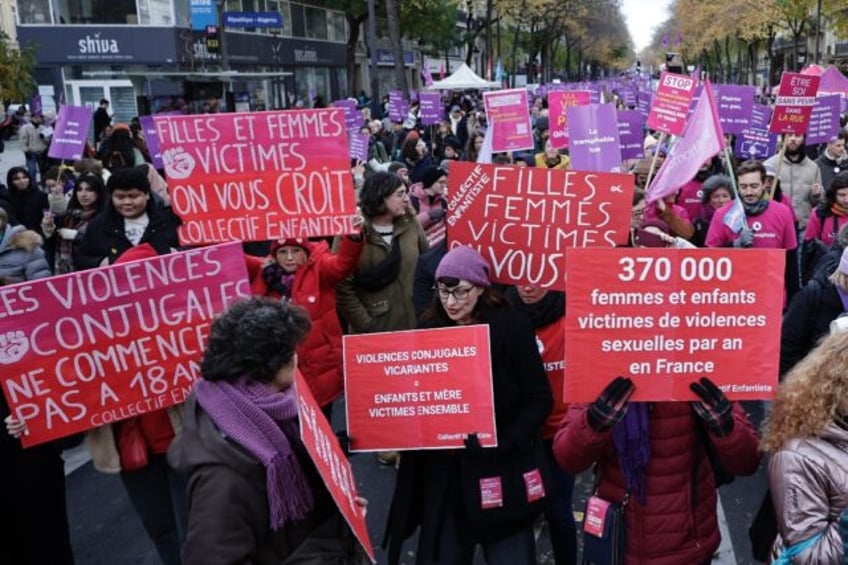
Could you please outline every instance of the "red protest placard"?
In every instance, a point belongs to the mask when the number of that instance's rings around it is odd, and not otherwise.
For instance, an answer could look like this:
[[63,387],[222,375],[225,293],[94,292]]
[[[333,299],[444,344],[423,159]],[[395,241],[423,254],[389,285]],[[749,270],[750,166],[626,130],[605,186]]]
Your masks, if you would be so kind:
[[553,91],[548,93],[548,100],[551,146],[558,149],[568,147],[569,140],[566,111],[567,108],[572,106],[587,105],[591,103],[591,93],[588,91]]
[[341,107],[315,110],[209,114],[154,117],[173,208],[183,222],[178,231],[183,245],[193,245],[232,241],[254,241],[334,235],[354,232],[355,196],[351,180],[349,143],[345,128],[345,112]]
[[625,244],[628,238],[634,179],[632,175],[613,173],[601,173],[454,162],[449,173],[448,235],[451,246],[456,242],[477,248],[493,267],[493,278],[499,282],[510,284],[526,284],[563,290],[565,286],[565,247],[608,247]]
[[698,81],[692,77],[666,72],[662,72],[656,92],[653,97],[651,106],[647,121],[647,128],[673,135],[679,135],[683,132],[691,103]]
[[668,249],[569,249],[569,263],[580,266],[568,272],[567,291],[565,400],[569,402],[592,402],[616,375],[632,378],[636,387],[633,401],[695,400],[689,384],[705,376],[717,384],[731,399],[752,400],[773,398],[777,388],[780,331],[785,257],[784,250]]
[[344,336],[345,395],[347,410],[347,426],[353,451],[463,448],[466,434],[476,433],[482,446],[497,446],[495,422],[488,325],[472,325],[458,327],[363,335]]
[[314,398],[307,383],[299,371],[296,371],[294,382],[297,397],[301,439],[332,498],[354,534],[374,564],[376,561],[367,528],[364,509],[356,503],[357,489],[352,469],[329,423]]
[[0,381],[12,414],[27,422],[29,433],[21,439],[26,447],[183,402],[199,375],[199,363],[212,320],[238,298],[251,295],[240,243],[230,243],[13,285],[0,288],[0,365],[5,365]]
[[500,152],[533,149],[534,145],[528,106],[528,94],[525,88],[488,92],[484,92],[483,97],[489,126],[492,130],[492,152]]
[[816,97],[821,77],[812,75],[783,72],[769,128],[769,133],[786,133],[798,135],[804,135],[808,127],[813,107],[816,103]]

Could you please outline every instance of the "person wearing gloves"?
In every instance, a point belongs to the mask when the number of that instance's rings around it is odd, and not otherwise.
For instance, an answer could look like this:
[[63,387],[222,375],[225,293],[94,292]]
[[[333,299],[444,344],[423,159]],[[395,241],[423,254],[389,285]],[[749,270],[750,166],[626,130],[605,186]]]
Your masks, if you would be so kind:
[[773,563],[814,564],[844,564],[845,553],[839,522],[846,522],[848,511],[848,408],[848,333],[836,321],[832,333],[792,369],[779,389],[763,430],[762,450],[771,455],[768,473],[769,487],[777,524],[778,535],[773,547],[772,558],[779,556],[786,560]]
[[725,471],[735,475],[749,475],[755,473],[760,460],[757,435],[740,405],[729,401],[717,386],[705,377],[689,385],[698,400],[691,402],[629,402],[636,388],[631,379],[620,376],[611,381],[592,404],[571,404],[553,445],[558,464],[566,471],[577,475],[595,465],[596,497],[623,507],[625,529],[624,562],[657,565],[707,565],[721,542],[716,513],[717,498],[715,472],[712,461],[717,459]]
[[437,167],[432,167],[424,171],[422,182],[414,184],[410,187],[410,202],[416,213],[416,218],[424,231],[430,248],[436,247],[446,236],[446,229],[445,214],[447,210],[447,202],[445,195],[447,184],[447,172]]
[[[459,246],[446,253],[436,271],[436,293],[420,327],[437,328],[486,323],[489,328],[493,391],[498,445],[489,449],[481,447],[474,430],[469,430],[464,450],[406,451],[401,459],[383,544],[391,565],[398,564],[403,541],[419,529],[417,563],[472,564],[476,546],[480,545],[487,564],[521,565],[537,563],[532,523],[544,507],[547,499],[536,490],[530,492],[527,480],[542,484],[548,476],[541,435],[543,424],[551,411],[552,395],[530,322],[491,288],[489,264],[478,252],[467,246]],[[501,488],[494,500],[484,495],[481,480],[497,481]]]
[[706,237],[706,247],[760,248],[765,249],[786,249],[785,291],[788,302],[799,289],[800,284],[797,256],[798,246],[797,235],[792,214],[787,207],[767,198],[765,190],[766,169],[760,161],[747,160],[735,170],[741,203],[744,209],[745,225],[738,235],[725,223],[725,216],[733,210],[734,200],[714,212]]
[[54,239],[55,249],[55,264],[54,271],[57,275],[70,273],[75,270],[73,259],[75,249],[85,233],[89,222],[103,211],[107,202],[106,191],[100,176],[86,173],[76,178],[66,212],[54,220],[52,216],[45,215],[42,224],[42,231],[46,237]]

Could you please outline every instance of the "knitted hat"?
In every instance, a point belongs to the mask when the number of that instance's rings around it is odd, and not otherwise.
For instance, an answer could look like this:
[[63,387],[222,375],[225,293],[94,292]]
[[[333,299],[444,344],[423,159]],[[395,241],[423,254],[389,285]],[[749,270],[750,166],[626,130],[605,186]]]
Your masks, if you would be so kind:
[[488,262],[476,251],[472,248],[467,246],[459,246],[452,249],[443,257],[436,270],[435,277],[436,281],[446,278],[452,278],[460,280],[465,280],[481,287],[488,287],[492,284],[489,279],[490,268]]
[[429,188],[448,173],[438,167],[429,167],[424,170],[422,177],[422,182],[424,189]]
[[657,234],[645,229],[651,227],[655,228],[670,236],[670,229],[667,223],[657,218],[650,218],[643,221],[640,227],[636,232],[634,236],[635,242],[638,246],[651,248],[658,247],[667,247],[667,243]]
[[282,247],[289,246],[302,248],[308,255],[311,251],[313,244],[306,239],[296,238],[289,238],[287,239],[280,239],[272,242],[270,249],[270,256],[275,256],[277,251]]
[[713,175],[705,180],[702,186],[702,193],[701,200],[702,204],[706,204],[709,200],[713,192],[719,188],[726,188],[733,199],[733,191],[731,190],[732,184],[732,179],[725,175],[717,174],[719,175]]
[[420,139],[420,136],[417,130],[412,130],[407,133],[404,143],[405,142],[411,140],[416,140]]

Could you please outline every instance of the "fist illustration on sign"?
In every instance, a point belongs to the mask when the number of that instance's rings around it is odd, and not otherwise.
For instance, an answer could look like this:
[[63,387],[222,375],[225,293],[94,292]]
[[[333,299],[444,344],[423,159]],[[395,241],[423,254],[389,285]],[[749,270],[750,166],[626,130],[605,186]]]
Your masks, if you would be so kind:
[[180,180],[190,177],[195,167],[196,163],[195,159],[181,147],[175,147],[162,153],[162,158],[166,173],[169,178]]
[[4,334],[0,333],[0,364],[9,365],[19,361],[29,351],[29,341],[23,331],[18,330],[14,331],[9,331]]

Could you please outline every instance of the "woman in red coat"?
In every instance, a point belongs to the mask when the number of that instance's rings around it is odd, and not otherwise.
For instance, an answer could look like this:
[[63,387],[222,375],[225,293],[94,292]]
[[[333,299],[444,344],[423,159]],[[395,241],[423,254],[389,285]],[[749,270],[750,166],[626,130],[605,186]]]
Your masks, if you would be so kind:
[[338,253],[332,253],[326,241],[313,242],[303,239],[290,239],[274,242],[271,247],[271,257],[262,270],[262,275],[254,279],[252,286],[253,294],[287,300],[306,309],[312,322],[312,328],[298,348],[299,369],[309,384],[316,399],[329,419],[332,408],[332,402],[343,393],[342,331],[336,309],[335,286],[354,271],[363,245],[361,235],[341,237]]
[[716,516],[717,500],[716,484],[708,450],[712,449],[725,471],[735,475],[750,475],[756,471],[760,459],[757,434],[739,404],[730,402],[716,385],[705,378],[689,386],[701,400],[694,402],[627,402],[635,389],[631,380],[619,377],[609,384],[593,404],[570,404],[565,422],[556,435],[554,450],[557,462],[566,471],[577,475],[597,463],[598,482],[597,497],[618,505],[629,498],[625,508],[625,564],[630,565],[707,565],[720,544],[720,535]]

